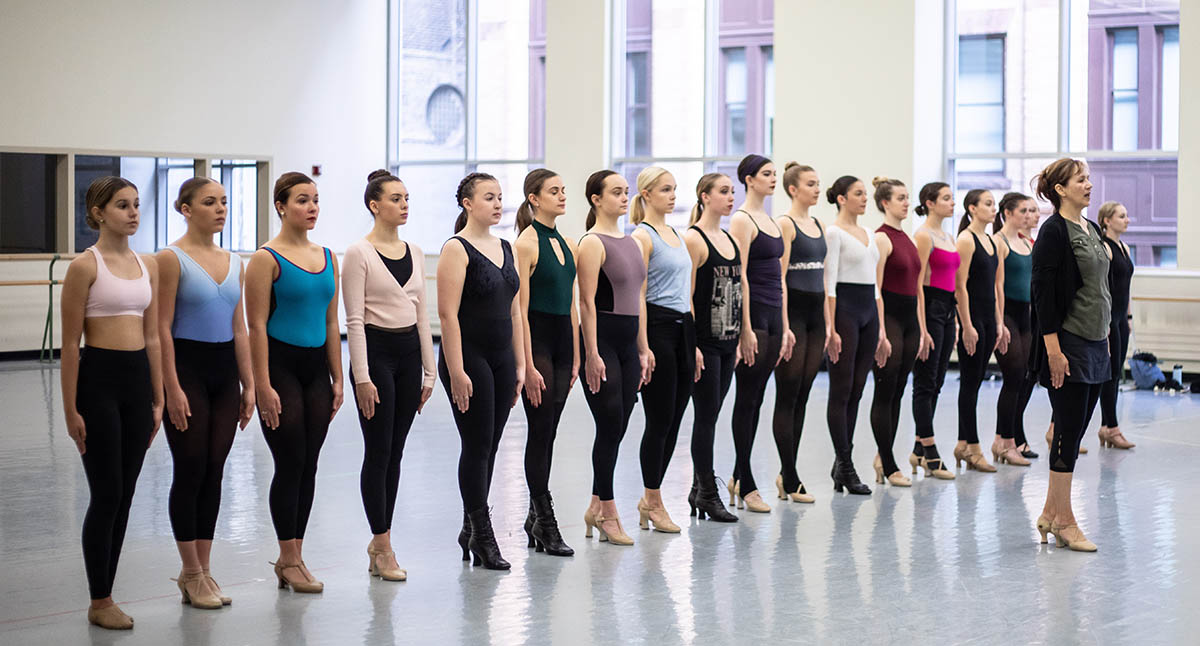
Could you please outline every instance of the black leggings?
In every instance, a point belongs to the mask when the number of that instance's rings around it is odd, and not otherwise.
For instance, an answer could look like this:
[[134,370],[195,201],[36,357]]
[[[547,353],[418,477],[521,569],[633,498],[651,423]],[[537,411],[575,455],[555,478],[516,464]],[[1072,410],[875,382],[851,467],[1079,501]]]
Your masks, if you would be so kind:
[[153,430],[149,360],[144,350],[124,351],[83,347],[79,366],[76,407],[85,424],[85,451],[81,456],[90,492],[90,498],[82,528],[83,555],[91,599],[101,599],[111,596],[135,487]]
[[969,356],[961,338],[957,346],[960,375],[960,384],[958,396],[958,439],[969,444],[979,444],[977,420],[978,395],[982,382],[986,375],[989,360],[997,340],[997,328],[994,316],[987,317],[972,318],[972,324],[979,335],[974,354]]
[[[592,494],[604,501],[614,500],[613,481],[620,443],[623,438],[636,401],[641,378],[641,367],[637,349],[638,316],[598,312],[596,316],[596,337],[597,349],[605,368],[605,379],[595,394],[585,383],[585,397],[594,419],[596,429],[592,453],[593,481]],[[586,371],[587,352],[581,348],[583,359],[582,369]]]
[[1068,473],[1073,472],[1078,455],[1081,442],[1100,396],[1103,384],[1090,384],[1066,381],[1060,388],[1047,388],[1052,408],[1054,426],[1049,458],[1051,471]]
[[541,404],[534,408],[522,390],[522,397],[528,428],[524,460],[525,474],[530,496],[534,498],[549,492],[549,481],[553,449],[559,423],[570,390],[572,365],[574,360],[573,331],[569,315],[556,315],[532,310],[528,312],[533,363],[545,382]]
[[875,386],[870,415],[873,432],[885,475],[889,475],[899,470],[893,455],[893,447],[899,424],[902,400],[909,376],[914,365],[920,341],[920,333],[916,308],[917,297],[883,291],[886,335],[891,345],[891,353],[883,368],[874,367]]
[[444,354],[440,352],[439,375],[451,404],[454,419],[459,432],[461,448],[458,470],[459,489],[465,511],[471,513],[486,507],[495,464],[496,453],[516,395],[516,367],[513,347],[511,317],[492,320],[460,321],[462,365],[473,386],[467,412],[462,412],[452,401],[450,376]]
[[752,329],[756,336],[758,344],[753,366],[747,365],[744,361],[737,366],[735,371],[737,378],[732,424],[732,432],[735,446],[736,460],[733,476],[739,482],[740,490],[744,495],[758,489],[751,471],[751,452],[756,434],[766,387],[777,362],[783,335],[781,309],[777,306],[769,306],[752,300],[750,304],[750,314]]
[[1023,418],[1032,390],[1029,383],[1027,364],[1032,342],[1032,334],[1029,303],[1008,299],[1005,303],[1005,325],[1011,334],[1007,352],[1002,354],[997,351],[995,356],[1003,377],[1002,387],[998,396],[996,432],[1003,439],[1015,439],[1019,431],[1022,441],[1016,444],[1021,445],[1024,437]]
[[954,348],[956,334],[955,321],[955,300],[953,292],[924,286],[926,331],[931,335],[934,344],[925,360],[915,362],[913,372],[913,413],[917,438],[932,438],[934,434],[933,422],[939,393],[944,383],[951,353]]
[[841,352],[838,361],[829,363],[829,393],[827,409],[827,421],[837,460],[847,463],[851,461],[853,438],[860,402],[879,341],[879,327],[878,310],[875,300],[875,285],[838,283],[836,295],[835,329],[841,338]]
[[655,368],[648,383],[643,385],[641,400],[644,408],[645,428],[640,448],[640,459],[644,488],[654,490],[659,489],[675,448],[682,419],[692,393],[695,374],[695,326],[690,313],[681,313],[652,304],[647,304],[647,332],[649,347],[655,358]]
[[795,337],[795,345],[790,359],[779,364],[775,369],[776,393],[772,426],[774,438],[780,458],[782,479],[786,491],[795,492],[801,484],[796,468],[798,453],[809,395],[824,355],[825,336],[824,293],[789,290],[788,295],[789,326]]
[[[397,493],[404,446],[419,404],[422,390],[422,371],[419,334],[415,328],[398,331],[390,331],[367,326],[365,330],[369,379],[376,389],[378,398],[373,417],[368,420],[357,410],[364,441],[364,456],[360,474],[360,492],[371,533],[377,535],[387,533],[391,526]],[[357,382],[351,365],[350,381],[357,397]]]
[[240,413],[240,384],[234,342],[212,343],[176,338],[173,343],[177,378],[186,398],[191,414],[187,421],[187,431],[180,431],[166,418],[165,433],[173,459],[174,473],[170,490],[168,510],[175,539],[182,542],[213,539],[220,504],[223,469],[234,440]]
[[698,477],[705,476],[713,473],[715,429],[723,402],[731,385],[734,372],[736,353],[736,345],[725,352],[713,347],[701,346],[704,364],[700,379],[695,383],[693,393],[693,429],[691,441],[691,452],[694,474]]
[[278,428],[272,429],[263,426],[264,437],[273,456],[275,469],[270,488],[269,501],[272,518],[278,541],[303,539],[314,497],[317,466],[321,447],[326,437],[331,418],[333,395],[325,347],[310,348],[291,345],[269,337],[269,369],[270,385],[277,392],[281,405]]
[[1112,365],[1112,379],[1104,383],[1101,392],[1100,401],[1102,417],[1101,425],[1110,428],[1119,426],[1116,407],[1120,381],[1124,373],[1124,366],[1130,335],[1130,325],[1125,315],[1114,315],[1109,337],[1109,348]]

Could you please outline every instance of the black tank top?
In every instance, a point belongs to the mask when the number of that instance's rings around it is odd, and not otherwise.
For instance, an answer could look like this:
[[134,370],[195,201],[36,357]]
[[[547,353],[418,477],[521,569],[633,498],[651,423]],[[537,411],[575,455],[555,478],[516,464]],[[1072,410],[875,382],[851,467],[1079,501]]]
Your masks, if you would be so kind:
[[995,321],[995,285],[998,262],[994,240],[992,243],[990,256],[976,233],[971,232],[975,247],[969,267],[966,285],[969,301],[969,307],[971,319],[981,321]]
[[507,241],[501,240],[504,257],[503,265],[499,267],[462,237],[455,236],[467,251],[469,260],[464,279],[458,317],[465,327],[478,327],[481,321],[495,322],[502,319],[511,323],[510,315],[512,302],[519,289],[519,276],[516,270],[510,245]]
[[786,284],[789,289],[820,294],[824,291],[824,260],[827,254],[827,248],[822,225],[814,219],[819,233],[817,238],[813,238],[803,233],[789,216],[788,220],[792,222],[795,233],[790,249],[789,262],[786,274]]
[[705,242],[708,249],[707,259],[696,271],[693,304],[696,320],[697,345],[702,348],[724,353],[735,349],[740,334],[742,317],[741,262],[737,246],[730,235],[722,230],[735,251],[731,260],[722,256],[700,228],[693,226]]
[[1126,319],[1129,310],[1131,278],[1134,272],[1134,264],[1121,243],[1104,236],[1103,241],[1111,249],[1112,259],[1110,263],[1110,290],[1112,305],[1112,318],[1113,322]]

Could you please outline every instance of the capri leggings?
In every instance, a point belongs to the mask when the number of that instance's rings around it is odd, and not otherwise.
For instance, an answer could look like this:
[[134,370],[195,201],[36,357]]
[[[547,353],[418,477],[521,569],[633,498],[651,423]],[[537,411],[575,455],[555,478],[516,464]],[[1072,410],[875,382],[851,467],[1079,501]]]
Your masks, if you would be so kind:
[[919,360],[914,364],[913,413],[917,438],[932,438],[934,434],[933,422],[939,393],[944,383],[951,353],[954,348],[956,335],[955,316],[956,300],[952,291],[924,286],[926,329],[933,339],[933,346],[925,360]]
[[1002,354],[997,351],[995,356],[1002,373],[1003,382],[998,398],[996,432],[1003,439],[1015,439],[1020,433],[1022,444],[1024,439],[1023,417],[1032,391],[1029,383],[1027,365],[1032,342],[1030,303],[1008,299],[1005,302],[1005,325],[1011,334],[1007,352]]
[[[384,534],[390,530],[397,494],[401,462],[407,437],[420,402],[422,387],[422,371],[419,334],[415,328],[393,331],[366,325],[365,330],[369,377],[377,392],[378,400],[373,417],[367,420],[358,409],[358,417],[364,440],[364,456],[360,474],[360,492],[365,512],[372,534]],[[351,365],[350,380],[357,396],[358,385]]]
[[1130,326],[1127,318],[1123,316],[1114,316],[1109,338],[1109,347],[1112,364],[1112,379],[1104,383],[1101,391],[1100,402],[1102,418],[1101,425],[1108,428],[1119,427],[1116,407],[1120,381],[1124,373],[1124,366],[1130,335]]
[[654,490],[659,489],[675,448],[682,419],[692,393],[695,373],[695,326],[690,313],[684,313],[647,303],[647,331],[649,347],[655,357],[655,367],[650,382],[643,385],[641,401],[643,405],[646,425],[640,448],[640,458],[644,488]]
[[879,341],[879,326],[878,311],[874,296],[876,286],[865,284],[837,283],[835,328],[841,339],[841,353],[837,362],[830,362],[829,370],[830,388],[827,410],[827,420],[837,460],[850,463],[853,446],[853,437],[861,399]]
[[153,419],[149,362],[144,350],[124,351],[84,347],[81,354],[76,401],[77,409],[85,424],[85,451],[81,456],[90,492],[90,498],[82,528],[82,542],[85,567],[91,599],[104,599],[111,595],[136,484],[153,430]]
[[[597,349],[605,368],[605,379],[595,394],[585,385],[585,397],[594,418],[596,430],[592,453],[593,477],[593,494],[603,501],[614,500],[613,480],[620,442],[623,438],[636,401],[641,377],[641,369],[637,346],[638,316],[598,312],[596,316],[596,335]],[[586,370],[586,352],[582,352],[584,370]]]
[[572,365],[574,360],[573,332],[569,315],[557,315],[532,310],[528,312],[533,363],[545,382],[541,404],[534,408],[522,391],[522,396],[528,429],[524,460],[526,481],[532,499],[548,492],[553,449],[559,423],[570,390]]
[[262,426],[265,438],[274,460],[275,472],[271,483],[269,498],[271,514],[278,540],[283,541],[303,538],[313,503],[318,459],[331,419],[333,394],[325,348],[295,346],[269,337],[269,376],[272,387],[278,395],[281,405],[278,428],[272,429]]
[[1047,388],[1052,408],[1054,427],[1049,457],[1051,471],[1068,473],[1073,472],[1082,439],[1098,401],[1103,384],[1093,384],[1065,381],[1060,388]]
[[165,432],[173,459],[174,473],[169,496],[169,515],[175,539],[182,542],[213,539],[220,504],[223,469],[234,440],[240,412],[240,383],[233,341],[214,343],[175,338],[173,343],[177,376],[190,410],[186,431],[179,430],[167,418]]
[[[464,509],[469,513],[486,507],[495,464],[495,458],[504,427],[516,398],[516,367],[512,341],[512,318],[507,316],[499,319],[460,322],[462,333],[462,365],[472,384],[472,393],[465,413],[452,403],[451,407],[460,437],[461,449],[458,467],[458,479]],[[447,395],[451,394],[451,381],[443,352],[439,361],[439,375]]]
[[735,447],[736,459],[733,477],[738,483],[743,495],[758,489],[751,470],[751,455],[767,384],[775,367],[780,351],[783,331],[781,309],[751,300],[750,305],[751,327],[757,338],[757,352],[752,366],[742,362],[736,368],[737,379],[732,424],[732,431]]
[[997,341],[997,330],[995,317],[973,317],[972,324],[979,336],[973,355],[969,355],[961,339],[957,345],[960,374],[960,384],[958,398],[959,441],[964,441],[969,444],[978,444],[977,411],[979,389],[986,375],[988,362]]
[[693,399],[693,429],[691,441],[691,451],[694,474],[699,477],[714,473],[714,446],[716,425],[722,405],[732,383],[736,353],[736,347],[723,351],[717,348],[701,346],[704,365],[700,379],[694,384]]
[[780,458],[783,483],[786,491],[795,492],[801,484],[796,468],[798,453],[809,395],[824,355],[825,338],[824,293],[788,290],[789,326],[796,340],[790,360],[781,362],[775,370],[776,394],[772,426],[775,441]]
[[916,297],[883,291],[886,335],[891,345],[891,353],[883,368],[874,367],[875,387],[871,410],[871,424],[885,475],[899,471],[893,455],[893,447],[898,428],[902,401],[907,382],[915,362],[920,340],[920,331],[917,318]]

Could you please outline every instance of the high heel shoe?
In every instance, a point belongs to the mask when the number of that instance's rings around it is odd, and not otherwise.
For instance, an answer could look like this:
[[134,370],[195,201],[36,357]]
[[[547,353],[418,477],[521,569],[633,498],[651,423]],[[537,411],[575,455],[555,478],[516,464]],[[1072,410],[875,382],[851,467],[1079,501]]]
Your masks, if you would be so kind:
[[954,480],[956,477],[954,473],[947,469],[937,450],[936,445],[931,445],[923,447],[920,464],[924,468],[926,477],[932,477],[943,480]]
[[473,557],[473,566],[481,565],[487,569],[498,570],[509,570],[511,566],[502,556],[495,538],[490,518],[490,511],[486,506],[468,514],[471,531],[468,547]]
[[1051,532],[1051,522],[1044,515],[1040,515],[1036,522],[1036,528],[1040,535],[1040,544],[1048,544],[1047,534]]
[[1131,442],[1126,439],[1118,428],[1101,428],[1098,434],[1101,448],[1129,449],[1133,448],[1137,445]]
[[775,482],[778,493],[779,500],[788,500],[798,503],[811,503],[815,502],[815,498],[810,494],[806,490],[801,482],[795,492],[785,492],[782,475],[777,475]]
[[[649,530],[653,527],[654,531],[665,533],[680,533],[680,527],[673,522],[664,506],[651,508],[644,498],[639,500],[637,507],[639,514],[639,525],[642,530]],[[654,518],[656,514],[659,518]]]
[[108,630],[129,630],[133,628],[134,622],[132,618],[127,615],[115,604],[102,608],[89,608],[87,612],[87,618],[89,623]]
[[[589,509],[585,514],[586,536],[591,538],[593,528],[599,532],[599,542],[607,542],[616,545],[628,546],[634,544],[633,539],[626,534],[621,525],[619,517],[608,518],[603,516],[603,513],[597,514],[593,512]],[[616,523],[616,532],[609,532],[603,528],[601,524],[611,521]]]
[[749,511],[757,513],[770,513],[771,509],[763,500],[757,489],[746,494],[741,494],[739,489],[738,497],[739,499],[737,507],[740,509],[746,509]]
[[231,605],[232,599],[224,594],[218,583],[212,578],[209,568],[204,568],[202,572],[206,579],[209,585],[221,601],[223,605]]
[[913,452],[909,455],[908,461],[912,468],[912,474],[915,475],[918,473],[918,468],[921,464],[922,457]]
[[732,478],[726,483],[726,487],[729,493],[729,506],[735,506],[738,493],[740,489],[738,481],[734,478]]
[[537,552],[544,552],[549,555],[556,556],[572,556],[575,552],[564,541],[560,532],[553,509],[552,495],[548,492],[532,499],[535,519],[530,531],[530,537]]
[[[1057,547],[1066,547],[1073,551],[1088,552],[1096,552],[1098,547],[1085,537],[1077,525],[1073,523],[1069,525],[1061,526],[1052,525],[1049,531],[1055,535]],[[1078,538],[1069,538],[1063,533],[1073,529]]]
[[1039,457],[1039,454],[1031,449],[1031,447],[1027,443],[1021,445],[1017,447],[1017,451],[1021,454],[1021,456],[1029,460],[1036,459]]
[[1031,462],[1023,457],[1017,450],[1015,446],[1003,446],[993,443],[991,450],[994,460],[996,464],[1006,463],[1015,466],[1030,466]]
[[219,609],[223,607],[221,600],[208,586],[206,578],[202,572],[186,573],[181,571],[179,577],[175,579],[181,594],[181,603],[188,604],[200,609]]
[[369,566],[368,570],[371,576],[377,576],[386,581],[393,581],[397,582],[407,580],[407,575],[406,570],[398,567],[394,568],[384,568],[379,566],[378,561],[378,557],[394,557],[394,552],[391,550],[376,550],[368,544],[367,551],[369,558]]
[[898,470],[884,477],[881,457],[877,455],[873,464],[873,468],[875,472],[877,484],[882,485],[885,481],[893,487],[911,487],[912,483],[910,479],[902,475]]
[[[323,589],[323,582],[309,579],[305,574],[300,562],[292,563],[272,562],[277,580],[279,590],[289,586],[294,593],[321,593]],[[297,575],[295,579],[288,578],[287,572],[293,572]]]
[[532,548],[536,548],[536,542],[532,533],[534,523],[536,519],[536,515],[531,497],[526,518],[523,527],[528,539],[527,547]]
[[704,520],[706,516],[716,522],[730,523],[737,522],[738,517],[727,510],[719,494],[714,473],[710,471],[706,474],[701,474],[694,478],[693,488],[688,498],[692,516],[696,516],[700,520]]
[[956,461],[956,467],[960,468],[965,461],[967,470],[975,470],[988,473],[994,472],[997,470],[995,466],[988,463],[982,453],[981,447],[977,444],[960,444],[955,447],[953,454]]
[[470,531],[470,526],[468,514],[464,510],[463,517],[463,523],[456,541],[462,550],[462,561],[466,562],[470,561],[469,547]]
[[844,488],[849,494],[859,495],[870,495],[871,491],[869,487],[862,483],[852,464],[838,460],[831,471],[831,478],[833,479],[835,492],[842,492]]

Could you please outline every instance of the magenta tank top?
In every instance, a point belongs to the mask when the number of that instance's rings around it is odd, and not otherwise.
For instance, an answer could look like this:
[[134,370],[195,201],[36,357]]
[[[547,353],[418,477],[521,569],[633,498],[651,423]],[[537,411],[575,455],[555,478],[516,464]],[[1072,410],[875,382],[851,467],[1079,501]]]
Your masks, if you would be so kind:
[[956,285],[956,273],[961,261],[957,251],[946,251],[935,246],[931,251],[929,259],[929,268],[930,286],[946,291],[954,292]]

